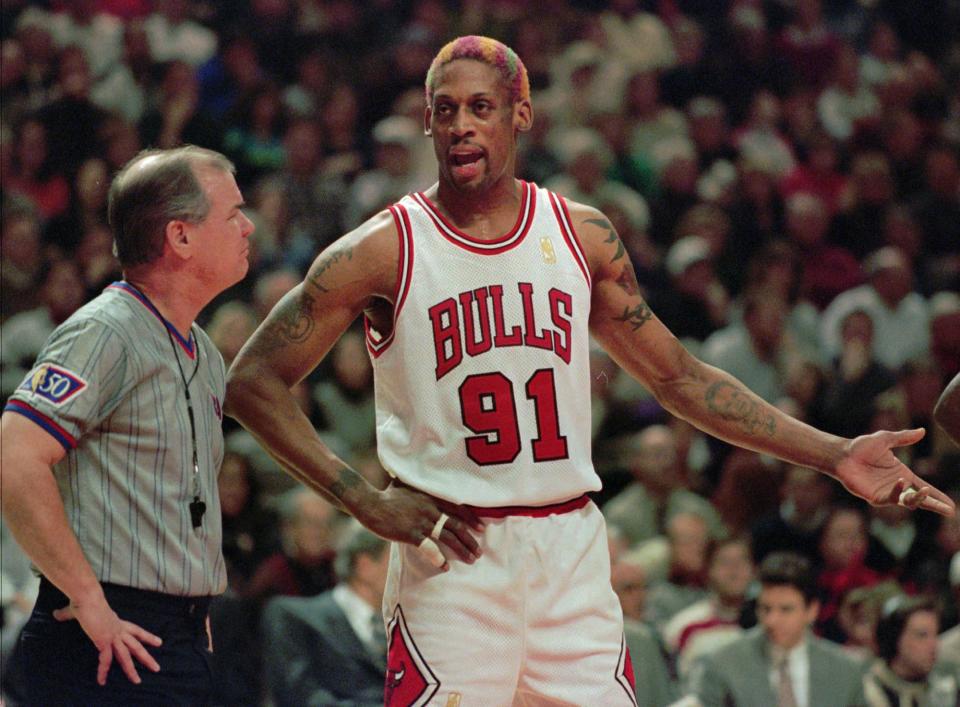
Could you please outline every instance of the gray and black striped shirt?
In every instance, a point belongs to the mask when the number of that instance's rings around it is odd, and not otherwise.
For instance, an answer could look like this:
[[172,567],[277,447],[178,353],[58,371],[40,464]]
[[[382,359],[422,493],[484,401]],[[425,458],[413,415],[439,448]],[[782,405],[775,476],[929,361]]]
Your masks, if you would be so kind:
[[[196,325],[185,340],[136,289],[123,282],[114,283],[55,330],[42,350],[32,371],[4,408],[27,416],[62,443],[68,454],[53,468],[69,522],[99,580],[183,597],[222,593],[226,584],[217,478],[223,455],[222,406],[225,390],[225,367],[221,356],[206,334]],[[192,441],[183,381],[174,356],[178,356],[187,379],[198,366],[189,388],[195,415],[201,498],[207,505],[201,528],[194,531],[188,507],[193,497]]]

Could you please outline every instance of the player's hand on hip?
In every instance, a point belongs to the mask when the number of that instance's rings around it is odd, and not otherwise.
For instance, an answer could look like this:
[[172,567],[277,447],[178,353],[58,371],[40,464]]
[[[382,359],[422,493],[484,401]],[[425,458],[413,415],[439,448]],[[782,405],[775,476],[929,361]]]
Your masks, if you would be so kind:
[[110,667],[115,658],[128,678],[133,684],[141,684],[141,679],[134,664],[134,659],[153,672],[159,672],[160,666],[144,647],[145,643],[156,647],[162,645],[162,639],[133,623],[120,619],[103,597],[99,599],[69,605],[53,612],[54,617],[61,622],[76,619],[99,651],[97,681],[99,685],[105,685]]
[[368,517],[359,519],[369,528],[384,537],[418,546],[439,569],[449,569],[440,549],[443,545],[461,560],[472,564],[480,555],[480,546],[472,532],[482,532],[484,527],[483,522],[470,508],[441,500],[405,485],[394,482],[381,493],[383,502],[379,509],[366,509],[373,512]]
[[847,455],[836,468],[836,476],[850,492],[876,506],[889,505],[901,505],[912,510],[920,508],[951,517],[956,511],[956,506],[949,496],[921,479],[894,455],[893,448],[914,444],[924,436],[923,428],[896,432],[880,431],[850,440]]

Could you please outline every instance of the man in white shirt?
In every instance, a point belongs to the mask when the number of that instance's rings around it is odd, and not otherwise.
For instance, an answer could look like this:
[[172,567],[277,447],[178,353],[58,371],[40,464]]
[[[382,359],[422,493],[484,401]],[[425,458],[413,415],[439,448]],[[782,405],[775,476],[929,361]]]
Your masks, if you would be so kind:
[[350,704],[358,707],[382,705],[386,662],[386,638],[380,609],[386,577],[389,554],[387,542],[352,521],[343,534],[336,557],[335,568],[340,581],[333,589],[313,597],[276,597],[267,604],[262,619],[266,683],[274,704],[278,707],[336,704]]
[[815,581],[809,562],[798,554],[777,552],[768,556],[760,566],[759,576],[762,587],[757,603],[757,614],[760,625],[740,638],[704,657],[692,670],[691,690],[705,707],[735,704],[739,707],[761,707],[775,704],[781,707],[850,707],[863,704],[862,681],[863,668],[836,645],[812,635],[810,628],[819,611]]

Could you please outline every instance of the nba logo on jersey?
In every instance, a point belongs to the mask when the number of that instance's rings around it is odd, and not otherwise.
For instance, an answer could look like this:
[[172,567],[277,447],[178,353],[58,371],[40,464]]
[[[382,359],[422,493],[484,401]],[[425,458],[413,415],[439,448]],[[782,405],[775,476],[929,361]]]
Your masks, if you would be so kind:
[[540,240],[541,253],[543,260],[546,264],[555,264],[557,260],[556,254],[551,239],[547,237],[542,237]]
[[79,376],[65,369],[52,364],[42,364],[29,375],[19,388],[44,399],[56,406],[59,406],[82,391],[88,384]]

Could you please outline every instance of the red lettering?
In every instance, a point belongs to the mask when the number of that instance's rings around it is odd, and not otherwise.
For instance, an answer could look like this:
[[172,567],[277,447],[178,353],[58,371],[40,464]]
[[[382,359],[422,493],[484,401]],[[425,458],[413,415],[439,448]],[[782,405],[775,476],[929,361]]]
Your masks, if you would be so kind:
[[494,339],[494,346],[499,347],[519,346],[522,342],[522,335],[521,328],[518,324],[512,328],[509,336],[505,332],[504,326],[503,297],[503,288],[499,285],[490,285],[489,291],[493,307],[494,324],[495,328]]
[[449,298],[431,307],[428,311],[432,323],[435,346],[436,362],[435,372],[437,381],[454,368],[462,361],[462,349],[460,339],[460,326],[456,300]]
[[524,343],[528,346],[549,350],[553,349],[551,336],[546,331],[536,332],[536,327],[535,314],[533,306],[533,286],[529,283],[518,283],[518,288],[521,294],[524,313],[524,318],[525,336]]
[[[569,364],[571,356],[572,314],[573,305],[571,295],[552,287],[549,294],[551,317],[555,329],[553,333],[553,349],[556,353],[565,363]],[[560,313],[561,307],[565,312]]]
[[[472,292],[464,292],[459,295],[464,331],[464,340],[466,352],[469,356],[475,356],[484,353],[492,347],[489,312],[487,305],[487,288],[479,288]],[[478,305],[480,340],[476,341],[476,334],[473,303],[475,300]]]

